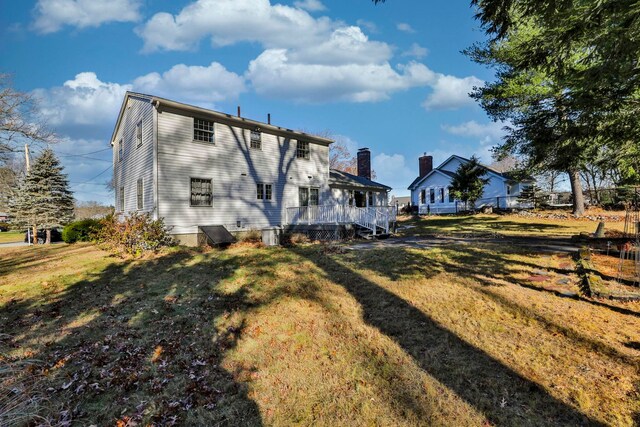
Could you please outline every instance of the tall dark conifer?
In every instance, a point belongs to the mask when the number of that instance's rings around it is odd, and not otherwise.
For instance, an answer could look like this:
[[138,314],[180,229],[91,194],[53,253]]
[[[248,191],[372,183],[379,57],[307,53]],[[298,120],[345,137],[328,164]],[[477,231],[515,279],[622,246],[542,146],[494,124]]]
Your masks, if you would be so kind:
[[[46,243],[50,243],[51,237],[51,228],[64,226],[73,219],[73,212],[74,202],[72,193],[69,188],[67,177],[63,172],[63,168],[51,149],[46,149],[35,160],[30,170],[21,183],[13,198],[11,206],[12,213],[19,223],[32,227],[35,233],[38,228],[44,228],[46,232]],[[38,241],[34,237],[34,242]]]

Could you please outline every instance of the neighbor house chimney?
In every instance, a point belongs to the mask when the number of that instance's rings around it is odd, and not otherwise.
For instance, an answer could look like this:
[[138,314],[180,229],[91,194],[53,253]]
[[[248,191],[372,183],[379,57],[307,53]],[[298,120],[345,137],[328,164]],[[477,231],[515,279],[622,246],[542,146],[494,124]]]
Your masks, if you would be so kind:
[[371,181],[371,154],[369,148],[362,148],[358,150],[357,157],[357,173],[359,177],[363,177]]
[[433,157],[424,153],[424,155],[419,158],[419,176],[422,177],[426,176],[428,174],[432,171],[433,167]]

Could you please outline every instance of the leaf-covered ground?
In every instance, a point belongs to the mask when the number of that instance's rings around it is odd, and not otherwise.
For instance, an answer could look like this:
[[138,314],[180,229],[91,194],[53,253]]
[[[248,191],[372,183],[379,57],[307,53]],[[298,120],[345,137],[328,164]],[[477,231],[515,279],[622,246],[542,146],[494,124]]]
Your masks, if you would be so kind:
[[640,421],[640,304],[564,297],[555,288],[578,291],[572,259],[566,255],[536,254],[498,244],[479,244],[426,249],[399,247],[355,251],[336,246],[306,245],[290,248],[259,248],[243,245],[223,251],[172,250],[143,260],[122,260],[86,244],[6,249],[0,253],[0,351],[4,366],[14,366],[12,375],[0,376],[5,385],[28,376],[26,386],[9,388],[16,397],[35,397],[37,404],[22,408],[34,424],[91,425],[289,425],[633,425]]

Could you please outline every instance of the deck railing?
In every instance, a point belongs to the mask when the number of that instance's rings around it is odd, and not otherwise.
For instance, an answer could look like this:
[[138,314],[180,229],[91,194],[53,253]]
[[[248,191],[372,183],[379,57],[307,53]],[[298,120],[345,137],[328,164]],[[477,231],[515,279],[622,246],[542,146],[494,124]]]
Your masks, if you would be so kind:
[[396,221],[397,209],[395,206],[381,206],[361,208],[353,206],[335,205],[322,205],[320,206],[314,206],[292,207],[286,208],[286,223],[292,225],[346,224],[356,224],[369,229],[376,235],[381,228],[387,234],[390,229],[390,224]]

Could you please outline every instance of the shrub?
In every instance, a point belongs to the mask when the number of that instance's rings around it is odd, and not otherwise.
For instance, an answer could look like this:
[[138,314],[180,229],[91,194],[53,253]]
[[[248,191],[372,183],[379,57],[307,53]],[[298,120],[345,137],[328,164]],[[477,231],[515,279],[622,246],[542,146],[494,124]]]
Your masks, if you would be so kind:
[[262,232],[259,230],[255,229],[251,229],[245,232],[238,233],[238,239],[236,239],[240,242],[249,243],[257,243],[262,242]]
[[120,221],[115,215],[110,215],[101,221],[102,228],[99,234],[99,241],[103,242],[116,251],[138,256],[145,252],[156,251],[162,247],[167,246],[172,246],[174,243],[173,239],[168,232],[163,219],[153,220],[149,214],[133,213]]
[[62,232],[62,239],[67,243],[74,243],[80,241],[80,242],[96,240],[102,226],[101,221],[93,219],[85,219],[83,220],[75,221],[65,226]]
[[281,242],[282,246],[294,246],[310,242],[309,238],[306,234],[302,233],[287,233],[282,235]]

